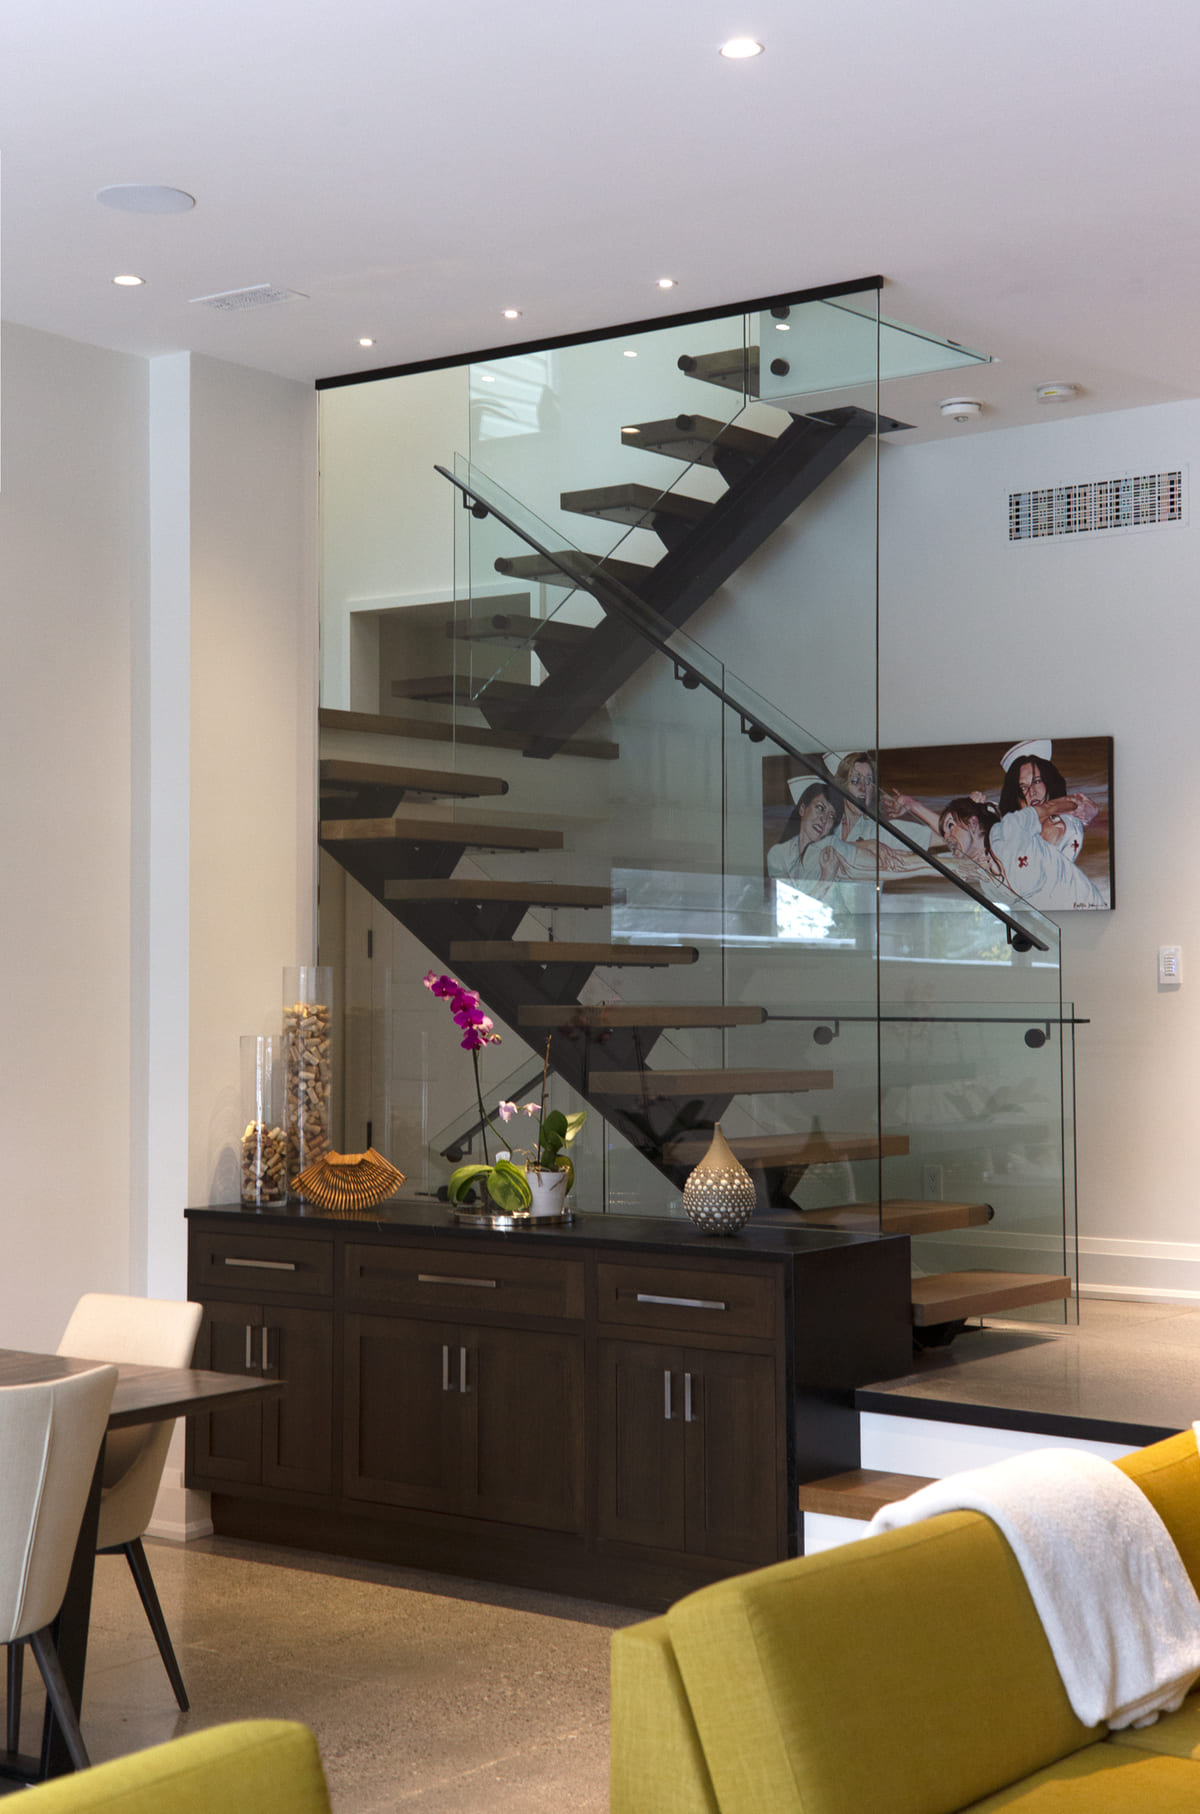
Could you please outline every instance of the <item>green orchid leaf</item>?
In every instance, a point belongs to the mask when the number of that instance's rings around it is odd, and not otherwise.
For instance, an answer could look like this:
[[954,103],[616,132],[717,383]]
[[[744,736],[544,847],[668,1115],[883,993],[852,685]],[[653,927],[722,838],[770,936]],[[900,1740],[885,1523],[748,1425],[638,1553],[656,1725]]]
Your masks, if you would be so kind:
[[565,1117],[566,1127],[564,1135],[564,1144],[569,1144],[578,1134],[587,1120],[587,1110],[582,1110]]
[[554,1137],[560,1145],[567,1135],[568,1125],[568,1118],[560,1111],[554,1110],[545,1116],[541,1124],[540,1135],[541,1140],[544,1144],[549,1138]]
[[452,1174],[448,1184],[448,1198],[451,1203],[460,1202],[472,1183],[490,1173],[492,1168],[489,1164],[471,1163],[460,1167]]
[[497,1160],[489,1170],[487,1189],[494,1202],[502,1209],[510,1212],[528,1208],[532,1201],[532,1194],[523,1170],[506,1160]]

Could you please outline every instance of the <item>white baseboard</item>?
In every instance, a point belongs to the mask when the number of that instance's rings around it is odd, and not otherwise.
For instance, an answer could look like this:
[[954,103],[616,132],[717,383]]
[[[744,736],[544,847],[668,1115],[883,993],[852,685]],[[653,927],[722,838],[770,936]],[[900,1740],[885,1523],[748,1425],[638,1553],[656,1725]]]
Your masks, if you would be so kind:
[[168,1467],[164,1472],[155,1504],[153,1516],[146,1532],[148,1536],[181,1543],[208,1536],[213,1533],[209,1495],[184,1486],[182,1469]]

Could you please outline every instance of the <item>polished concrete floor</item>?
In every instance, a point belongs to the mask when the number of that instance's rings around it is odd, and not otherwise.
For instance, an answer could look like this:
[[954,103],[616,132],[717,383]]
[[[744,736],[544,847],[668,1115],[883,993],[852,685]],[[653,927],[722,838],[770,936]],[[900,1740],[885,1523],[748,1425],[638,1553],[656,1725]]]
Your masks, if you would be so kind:
[[[544,1814],[601,1814],[607,1806],[608,1654],[610,1631],[643,1615],[608,1606],[215,1539],[182,1547],[148,1541],[147,1550],[193,1707],[179,1714],[123,1558],[99,1558],[82,1725],[91,1756],[96,1762],[236,1717],[287,1717],[307,1722],[318,1736],[336,1814]],[[24,1743],[31,1748],[41,1719],[28,1665]]]

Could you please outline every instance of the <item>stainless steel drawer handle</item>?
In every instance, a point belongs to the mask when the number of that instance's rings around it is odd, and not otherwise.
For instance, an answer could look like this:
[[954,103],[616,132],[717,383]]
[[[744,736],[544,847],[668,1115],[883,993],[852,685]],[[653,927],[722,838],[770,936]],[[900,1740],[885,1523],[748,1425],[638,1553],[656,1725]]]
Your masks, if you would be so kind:
[[459,1346],[459,1392],[466,1395],[470,1391],[467,1375],[467,1350],[465,1346]]
[[236,1258],[226,1256],[222,1262],[226,1266],[246,1269],[296,1272],[297,1262],[270,1260]]
[[250,1372],[253,1366],[252,1346],[253,1332],[253,1325],[245,1324],[245,1371]]
[[664,1369],[663,1375],[664,1387],[664,1420],[671,1421],[673,1413],[672,1408],[672,1372],[668,1369]]
[[494,1289],[498,1287],[499,1281],[494,1279],[428,1274],[417,1274],[417,1282],[422,1283]]
[[636,1294],[636,1302],[641,1304],[723,1311],[728,1310],[728,1303],[721,1301],[660,1295],[640,1292]]
[[684,1420],[686,1424],[698,1421],[694,1415],[693,1396],[693,1374],[689,1371],[684,1373]]
[[442,1344],[442,1392],[451,1392],[453,1388],[450,1377],[450,1348],[448,1344]]

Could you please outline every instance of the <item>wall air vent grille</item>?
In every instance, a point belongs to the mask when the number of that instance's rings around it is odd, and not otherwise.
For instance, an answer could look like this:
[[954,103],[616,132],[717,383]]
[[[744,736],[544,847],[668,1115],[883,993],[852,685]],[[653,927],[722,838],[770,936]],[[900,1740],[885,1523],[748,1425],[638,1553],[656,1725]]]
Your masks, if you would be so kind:
[[1009,541],[1024,541],[1112,533],[1182,524],[1186,519],[1186,468],[1009,493]]
[[190,302],[221,311],[237,311],[290,301],[306,299],[303,294],[266,285],[259,285],[243,289],[192,298]]

